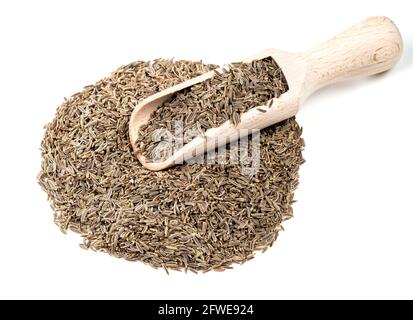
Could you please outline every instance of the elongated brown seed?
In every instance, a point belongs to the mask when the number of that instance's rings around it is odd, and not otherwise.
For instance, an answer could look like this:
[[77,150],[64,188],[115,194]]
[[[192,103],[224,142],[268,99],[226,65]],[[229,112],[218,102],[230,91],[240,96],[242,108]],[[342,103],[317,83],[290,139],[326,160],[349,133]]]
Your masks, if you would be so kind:
[[[257,250],[265,250],[275,241],[281,228],[281,223],[292,216],[293,191],[297,187],[299,166],[303,163],[301,129],[293,118],[262,131],[260,136],[261,146],[259,174],[252,176],[244,176],[240,164],[181,165],[162,172],[151,172],[143,168],[134,156],[128,137],[128,125],[130,114],[139,101],[156,92],[217,67],[196,62],[176,61],[159,59],[152,62],[135,62],[120,68],[110,75],[69,98],[58,108],[55,118],[47,125],[42,143],[42,162],[39,183],[47,195],[54,212],[54,221],[64,233],[69,229],[81,235],[84,239],[83,248],[103,252],[132,261],[141,261],[151,266],[171,270],[207,271],[212,270],[222,271],[230,268],[233,263],[242,263],[251,259]],[[248,96],[237,98],[234,90],[233,103],[239,107]],[[237,72],[233,72],[232,79],[248,86]],[[204,119],[207,123],[216,117],[218,124],[220,117],[214,112]],[[213,92],[202,92],[213,100]],[[219,73],[216,78],[226,76]],[[252,77],[249,83],[255,83]]]

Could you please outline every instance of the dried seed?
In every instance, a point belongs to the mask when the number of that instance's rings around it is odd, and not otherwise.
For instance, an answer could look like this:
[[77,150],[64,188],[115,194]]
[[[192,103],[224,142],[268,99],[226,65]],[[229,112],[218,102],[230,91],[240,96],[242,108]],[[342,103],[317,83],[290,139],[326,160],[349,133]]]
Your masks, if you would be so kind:
[[[242,263],[254,257],[255,250],[265,250],[272,245],[281,229],[281,223],[292,216],[293,192],[298,182],[298,168],[304,161],[301,154],[304,143],[301,137],[301,129],[293,118],[261,131],[260,169],[256,177],[243,176],[239,165],[218,164],[204,165],[183,165],[161,172],[150,172],[142,167],[133,153],[128,137],[128,121],[133,108],[143,99],[161,90],[216,68],[199,62],[160,60],[151,62],[134,62],[120,68],[104,79],[65,100],[58,109],[55,118],[47,125],[42,144],[42,167],[38,177],[39,183],[47,195],[54,212],[54,220],[62,231],[73,230],[84,238],[83,248],[104,252],[132,261],[141,261],[153,267],[194,272],[216,270],[225,271],[233,263]],[[270,64],[266,77],[257,75],[267,68],[259,62],[254,62],[254,70],[241,72],[239,63],[234,65],[227,90],[228,104],[232,109],[225,114],[226,119],[235,119],[251,105],[255,105],[256,95],[260,95],[264,103],[270,97],[282,93],[286,88],[274,64]],[[202,114],[196,111],[189,122],[199,122],[202,129],[212,123],[217,124],[224,119],[222,115],[225,107],[218,102],[212,110],[203,110],[213,103],[222,87],[216,88],[210,83],[191,89],[193,94],[204,103]],[[216,81],[229,80],[225,72],[214,75]],[[258,93],[240,94],[247,87],[256,89]],[[278,92],[269,83],[276,83]]]

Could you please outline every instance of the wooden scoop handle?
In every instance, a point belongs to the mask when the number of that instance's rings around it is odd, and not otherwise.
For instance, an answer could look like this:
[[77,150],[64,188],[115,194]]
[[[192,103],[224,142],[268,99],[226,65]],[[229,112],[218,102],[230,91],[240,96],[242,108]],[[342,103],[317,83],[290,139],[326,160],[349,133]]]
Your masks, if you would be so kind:
[[402,39],[397,27],[388,17],[371,17],[357,24],[326,42],[309,50],[301,54],[301,56],[307,64],[304,98],[320,88],[335,82],[343,80],[351,77],[372,75],[383,72],[393,67],[400,58],[402,50]]

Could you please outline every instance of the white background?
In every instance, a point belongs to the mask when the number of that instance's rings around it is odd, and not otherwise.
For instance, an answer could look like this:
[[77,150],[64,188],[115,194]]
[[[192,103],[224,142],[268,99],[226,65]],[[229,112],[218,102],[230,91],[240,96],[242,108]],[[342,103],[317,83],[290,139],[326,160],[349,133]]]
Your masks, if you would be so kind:
[[[263,299],[290,298],[413,298],[413,230],[412,187],[413,176],[412,129],[413,21],[408,1],[291,1],[155,1],[0,1],[0,72],[1,122],[0,298],[109,298],[164,299],[241,298]],[[295,217],[284,225],[286,230],[270,250],[251,261],[230,271],[197,275],[173,272],[170,276],[139,263],[131,263],[102,254],[82,250],[78,247],[79,239],[76,235],[63,235],[53,223],[52,212],[36,180],[40,167],[40,146],[44,125],[53,118],[57,106],[67,97],[107,75],[118,66],[137,60],[170,57],[192,59],[215,63],[229,62],[269,47],[292,51],[304,50],[325,40],[354,23],[371,15],[388,15],[399,26],[405,41],[404,55],[396,68],[383,76],[345,83],[323,90],[308,100],[297,118],[304,129],[306,163],[301,169],[300,187],[296,194]]]

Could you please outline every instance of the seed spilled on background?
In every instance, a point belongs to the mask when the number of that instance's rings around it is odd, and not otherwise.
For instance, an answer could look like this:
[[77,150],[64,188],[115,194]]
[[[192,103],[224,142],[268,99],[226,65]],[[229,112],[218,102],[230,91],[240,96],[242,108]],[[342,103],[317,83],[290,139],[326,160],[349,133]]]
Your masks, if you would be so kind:
[[[136,62],[120,68],[104,79],[74,95],[60,106],[53,121],[47,125],[42,145],[42,167],[38,181],[46,193],[53,209],[56,223],[63,231],[70,229],[84,237],[83,247],[134,261],[138,260],[153,266],[167,269],[199,271],[215,270],[220,271],[230,268],[232,263],[242,263],[252,258],[256,250],[266,250],[276,239],[282,222],[292,217],[293,191],[297,188],[299,166],[304,162],[301,152],[304,145],[301,135],[301,129],[293,117],[261,131],[261,155],[259,173],[255,176],[246,176],[241,173],[241,166],[237,164],[186,164],[158,172],[149,171],[142,167],[133,154],[128,135],[128,125],[130,114],[139,101],[159,91],[208,71],[217,67],[196,62],[161,60],[151,62]],[[216,115],[215,124],[228,119],[236,122],[240,113],[251,107],[240,100],[234,109],[223,116]],[[287,86],[280,86],[262,94],[263,101],[268,95],[279,96]],[[195,107],[194,119],[200,115]],[[207,112],[207,118],[213,117],[213,112]],[[279,82],[282,75],[279,71],[278,76]]]

